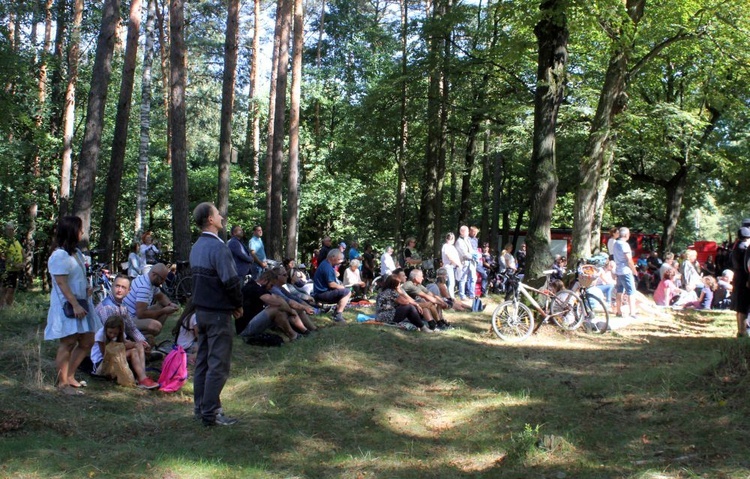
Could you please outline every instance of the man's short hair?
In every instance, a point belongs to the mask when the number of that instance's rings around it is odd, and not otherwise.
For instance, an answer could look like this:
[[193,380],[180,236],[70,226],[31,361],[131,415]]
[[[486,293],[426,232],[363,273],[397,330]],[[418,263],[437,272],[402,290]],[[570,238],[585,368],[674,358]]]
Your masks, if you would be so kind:
[[397,268],[391,272],[393,273],[391,274],[396,275],[400,275],[405,270],[402,268]]
[[257,231],[258,229],[262,229],[262,226],[260,225],[255,225],[253,228],[253,232]]
[[419,269],[413,269],[409,274],[409,279],[412,280],[416,278],[418,276],[422,276],[423,274],[421,270]]
[[448,275],[448,271],[447,268],[443,267],[442,267],[438,269],[436,273],[436,276],[446,276]]
[[339,257],[343,258],[343,254],[339,249],[335,248],[328,252],[327,257],[326,257],[329,261],[335,258]]
[[130,285],[131,281],[130,277],[125,274],[121,273],[118,273],[115,278],[114,277],[113,283],[119,279],[123,279],[127,280]]
[[231,229],[231,235],[234,236],[236,231],[242,227],[239,225],[233,225]]
[[622,238],[622,236],[629,235],[629,228],[625,227],[621,227],[619,231],[619,234]]
[[258,280],[261,281],[268,283],[269,282],[275,282],[278,277],[278,276],[274,270],[267,270],[263,272]]
[[193,213],[193,217],[195,222],[198,227],[202,229],[206,227],[208,223],[208,220],[212,213],[215,208],[212,202],[204,202],[195,207]]

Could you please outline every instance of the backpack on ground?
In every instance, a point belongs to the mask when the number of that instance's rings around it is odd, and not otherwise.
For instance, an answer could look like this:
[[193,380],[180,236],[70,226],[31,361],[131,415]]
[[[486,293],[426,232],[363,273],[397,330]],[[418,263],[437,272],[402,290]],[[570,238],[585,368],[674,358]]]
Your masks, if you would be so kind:
[[184,385],[188,378],[187,359],[187,354],[181,345],[175,345],[170,353],[163,360],[161,373],[158,381],[160,385],[160,391],[165,392],[174,392],[180,389]]

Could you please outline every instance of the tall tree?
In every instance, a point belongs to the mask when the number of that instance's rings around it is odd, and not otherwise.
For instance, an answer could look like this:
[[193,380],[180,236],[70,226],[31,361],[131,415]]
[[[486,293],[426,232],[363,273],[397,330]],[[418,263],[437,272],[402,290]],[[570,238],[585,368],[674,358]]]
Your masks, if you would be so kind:
[[568,34],[565,0],[545,0],[540,4],[541,16],[534,30],[537,39],[538,53],[537,82],[535,97],[533,145],[531,161],[531,185],[529,227],[526,239],[528,253],[526,269],[529,277],[536,277],[552,263],[550,251],[550,233],[552,212],[556,201],[556,191],[558,180],[556,169],[556,128],[559,109],[563,99],[566,76]]
[[244,155],[246,161],[250,166],[250,172],[252,180],[253,189],[256,193],[259,185],[260,165],[260,111],[257,92],[257,88],[259,75],[260,33],[261,24],[260,15],[260,0],[253,0],[254,6],[254,14],[253,35],[250,62],[249,89],[248,99],[249,107],[245,142]]
[[279,257],[283,250],[283,221],[282,198],[283,187],[282,176],[283,170],[286,109],[286,93],[289,63],[289,50],[290,28],[293,0],[280,0],[281,4],[280,13],[282,19],[279,40],[279,50],[274,121],[271,194],[271,204],[269,253],[269,257]]
[[[35,245],[35,235],[37,227],[37,219],[39,207],[37,196],[39,179],[41,175],[41,155],[40,148],[38,145],[30,163],[31,177],[31,183],[29,191],[30,201],[27,210],[27,230],[24,245],[24,270],[29,278],[32,274],[32,264]],[[36,131],[41,130],[45,119],[44,113],[45,109],[48,74],[48,61],[52,39],[51,35],[53,19],[52,12],[53,0],[46,0],[44,4],[45,31],[43,45],[39,57],[38,72],[39,70],[37,98],[38,102],[38,109],[35,121]]]
[[134,223],[134,239],[140,237],[144,229],[144,220],[148,194],[149,164],[150,126],[152,75],[154,48],[154,31],[156,0],[147,0],[147,18],[145,28],[145,37],[141,89],[140,128],[138,175],[136,198],[136,211]]
[[[232,154],[232,122],[235,92],[236,75],[239,44],[239,0],[229,0],[225,35],[224,52],[224,64],[222,94],[222,101],[219,148],[218,175],[218,193],[217,208],[223,217],[227,217],[229,201],[230,169]],[[226,234],[226,230],[222,234]]]
[[78,167],[78,171],[73,208],[73,214],[80,217],[83,223],[84,236],[83,240],[86,245],[89,239],[95,182],[100,151],[105,109],[109,82],[111,74],[111,63],[114,47],[117,26],[119,21],[119,0],[106,0],[103,7],[102,18],[92,74],[91,85],[88,102],[86,122]]
[[408,135],[407,99],[408,93],[408,80],[407,76],[408,66],[408,0],[399,0],[400,12],[400,29],[401,51],[400,69],[401,73],[400,91],[399,128],[398,151],[396,161],[398,176],[396,191],[395,214],[395,223],[397,227],[397,248],[405,234],[403,220],[406,201],[407,182],[406,177],[406,155]]
[[[272,186],[273,166],[275,117],[276,113],[277,81],[279,66],[280,42],[283,19],[283,0],[277,0],[277,4],[274,37],[274,47],[272,57],[271,74],[269,88],[269,101],[267,135],[267,148],[265,160],[265,223],[270,229],[272,209]],[[286,95],[282,90],[281,95]]]
[[300,181],[299,175],[300,163],[300,152],[299,144],[301,84],[302,76],[302,56],[304,45],[304,13],[302,0],[294,0],[294,7],[293,51],[292,68],[292,79],[290,103],[289,161],[289,165],[287,205],[287,230],[286,257],[297,258],[298,237],[299,229],[298,225],[299,221]]
[[105,249],[104,259],[111,261],[117,223],[117,208],[121,195],[121,188],[127,141],[137,58],[138,40],[141,21],[142,0],[131,0],[125,52],[115,124],[110,163],[107,178],[107,186],[102,216],[99,246]]
[[437,29],[436,25],[440,23],[447,10],[447,0],[436,0],[434,5],[432,18],[433,26],[429,42],[429,67],[430,71],[428,91],[427,120],[428,127],[424,168],[424,176],[422,185],[419,218],[419,228],[421,232],[421,242],[430,253],[437,256],[439,245],[438,233],[435,229],[438,213],[436,209],[438,202],[437,192],[440,180],[439,173],[441,155],[445,155],[446,143],[443,127],[443,86],[444,64],[442,60],[445,38]]
[[70,196],[72,169],[72,156],[75,121],[75,114],[76,88],[78,77],[78,69],[81,35],[81,28],[84,0],[73,0],[73,14],[70,37],[67,55],[67,61],[68,73],[63,112],[63,140],[60,172],[59,215],[64,216],[68,214]]
[[177,260],[188,260],[191,245],[187,167],[186,108],[185,102],[187,79],[187,51],[185,43],[184,32],[185,25],[183,0],[171,0],[169,13],[170,23],[170,79],[171,83],[170,92],[170,119],[172,138],[171,146],[172,154],[172,174],[173,190],[172,214],[174,245]]
[[604,200],[608,189],[616,144],[615,118],[626,108],[628,100],[627,92],[632,78],[651,60],[672,43],[694,37],[680,26],[676,33],[655,43],[635,64],[631,65],[637,45],[638,28],[644,13],[647,0],[627,0],[615,6],[624,10],[612,16],[616,21],[602,20],[601,22],[611,41],[611,53],[604,78],[595,115],[592,121],[585,152],[580,165],[580,181],[576,189],[574,212],[572,262],[577,258],[589,256],[593,246],[598,244]]

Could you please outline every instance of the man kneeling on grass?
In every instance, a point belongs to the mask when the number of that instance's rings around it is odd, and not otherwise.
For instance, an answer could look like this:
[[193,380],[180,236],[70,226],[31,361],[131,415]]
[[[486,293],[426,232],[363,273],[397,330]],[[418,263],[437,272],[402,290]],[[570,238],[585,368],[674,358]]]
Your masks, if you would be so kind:
[[237,333],[247,342],[260,335],[267,329],[275,325],[293,342],[301,335],[307,335],[309,332],[294,309],[289,305],[285,299],[271,292],[272,287],[276,284],[277,274],[272,270],[264,271],[257,281],[251,279],[243,288],[243,316],[237,319],[235,323]]
[[450,327],[443,317],[443,310],[448,309],[449,305],[441,298],[432,293],[422,284],[424,279],[422,270],[414,269],[409,274],[409,280],[404,283],[402,287],[403,291],[413,299],[417,301],[423,309],[429,311],[430,315],[437,323],[437,327],[442,329]]

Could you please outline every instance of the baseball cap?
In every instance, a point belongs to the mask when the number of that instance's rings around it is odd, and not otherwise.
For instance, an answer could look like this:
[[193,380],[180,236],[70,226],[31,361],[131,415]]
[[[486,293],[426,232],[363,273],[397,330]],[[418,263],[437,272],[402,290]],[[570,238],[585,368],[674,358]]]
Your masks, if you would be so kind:
[[345,242],[340,242],[338,246],[342,248],[346,248],[347,246]]

